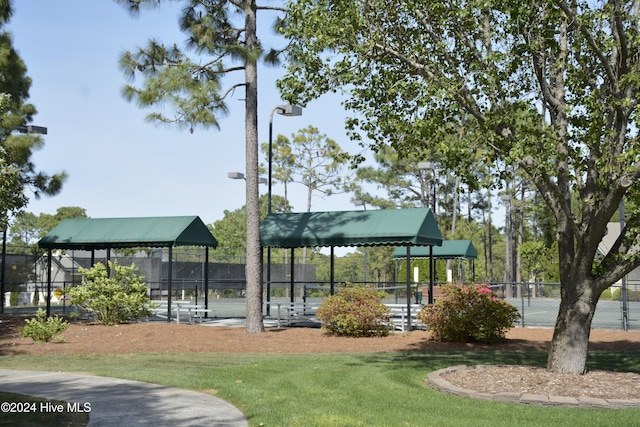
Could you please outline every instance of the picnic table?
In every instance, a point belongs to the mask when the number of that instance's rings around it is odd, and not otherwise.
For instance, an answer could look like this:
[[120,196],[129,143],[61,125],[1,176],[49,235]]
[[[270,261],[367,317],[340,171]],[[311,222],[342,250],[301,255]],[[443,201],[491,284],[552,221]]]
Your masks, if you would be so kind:
[[[203,304],[197,304],[193,301],[189,300],[177,300],[171,302],[171,317],[173,318],[175,312],[176,323],[180,324],[182,315],[186,313],[190,324],[197,320],[201,321],[205,314],[212,313],[216,310],[206,308]],[[150,310],[155,315],[162,318],[167,318],[168,305],[168,301],[162,300],[152,300],[151,302],[153,306]]]

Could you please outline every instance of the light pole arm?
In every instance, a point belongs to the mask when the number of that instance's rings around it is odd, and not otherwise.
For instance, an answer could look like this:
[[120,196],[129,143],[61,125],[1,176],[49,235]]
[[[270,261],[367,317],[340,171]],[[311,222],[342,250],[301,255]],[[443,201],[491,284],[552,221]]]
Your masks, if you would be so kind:
[[270,214],[272,213],[272,171],[273,149],[273,119],[275,111],[284,111],[283,107],[277,106],[271,110],[269,118],[269,132],[268,155],[268,209],[267,213]]

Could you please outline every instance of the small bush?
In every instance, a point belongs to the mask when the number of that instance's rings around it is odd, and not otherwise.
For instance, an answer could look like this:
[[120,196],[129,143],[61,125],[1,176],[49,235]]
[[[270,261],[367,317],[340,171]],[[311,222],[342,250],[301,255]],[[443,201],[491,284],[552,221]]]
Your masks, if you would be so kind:
[[[601,300],[607,300],[622,301],[622,290],[619,286],[615,288],[609,288],[603,291],[600,297]],[[627,301],[640,301],[640,291],[633,289],[627,289]]]
[[10,294],[10,306],[14,307],[18,306],[19,298],[19,292],[15,291],[12,291]]
[[357,287],[342,289],[336,294],[325,299],[318,310],[317,316],[323,323],[323,327],[332,333],[339,335],[359,337],[372,336],[387,336],[390,331],[389,323],[390,315],[390,309],[379,300],[384,296],[383,292],[368,288]]
[[46,312],[41,308],[36,311],[36,318],[24,320],[27,324],[20,329],[21,337],[32,338],[34,342],[38,343],[51,341],[50,340],[54,337],[62,333],[68,328],[69,324],[68,322],[58,316],[46,318]]
[[111,277],[104,264],[96,264],[90,269],[78,269],[83,276],[83,284],[72,288],[67,291],[72,305],[77,305],[89,313],[97,322],[108,325],[127,323],[133,319],[151,315],[149,308],[150,301],[147,295],[147,287],[142,280],[142,276],[138,275],[134,265],[128,267],[109,262]]
[[506,333],[520,317],[516,308],[509,303],[499,300],[487,285],[460,286],[456,285],[447,285],[442,287],[443,296],[433,305],[424,307],[418,315],[418,319],[431,329],[433,339],[440,341],[490,343],[495,343],[504,340]]

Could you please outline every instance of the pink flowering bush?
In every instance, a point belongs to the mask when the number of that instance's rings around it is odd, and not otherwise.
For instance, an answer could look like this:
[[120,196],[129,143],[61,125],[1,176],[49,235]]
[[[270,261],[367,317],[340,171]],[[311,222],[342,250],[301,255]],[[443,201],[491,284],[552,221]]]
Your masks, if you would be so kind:
[[434,305],[425,306],[418,315],[418,319],[431,329],[433,339],[440,341],[479,343],[496,343],[504,340],[506,333],[520,317],[518,310],[509,303],[499,300],[486,284],[465,286],[449,284],[441,287],[443,295]]
[[390,317],[390,310],[381,300],[385,293],[370,288],[357,287],[353,288],[343,288],[336,294],[325,299],[317,311],[317,316],[323,323],[323,327],[332,333],[338,335],[359,337],[372,336],[387,336],[390,331],[389,323]]

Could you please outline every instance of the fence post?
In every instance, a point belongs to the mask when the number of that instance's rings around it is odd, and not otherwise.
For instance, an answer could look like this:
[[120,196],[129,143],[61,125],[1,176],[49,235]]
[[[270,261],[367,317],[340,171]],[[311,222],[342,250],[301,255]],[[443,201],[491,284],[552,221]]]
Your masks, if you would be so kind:
[[626,333],[629,329],[629,317],[628,303],[627,280],[627,276],[624,276],[621,281],[621,289],[622,311],[622,328]]
[[522,313],[521,320],[521,326],[525,328],[525,297],[524,288],[524,283],[520,283],[521,289],[521,293],[520,291],[521,297],[521,315]]

